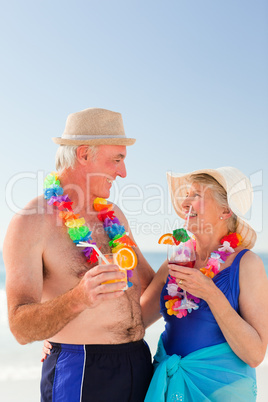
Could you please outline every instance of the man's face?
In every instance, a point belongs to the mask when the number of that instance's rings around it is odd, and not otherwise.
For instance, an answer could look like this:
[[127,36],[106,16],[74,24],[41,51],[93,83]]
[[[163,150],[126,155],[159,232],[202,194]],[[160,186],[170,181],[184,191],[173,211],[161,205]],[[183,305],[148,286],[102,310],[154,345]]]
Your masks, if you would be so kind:
[[123,178],[126,177],[126,170],[124,161],[126,156],[126,146],[105,145],[97,146],[97,151],[94,158],[89,158],[88,165],[88,180],[90,195],[94,197],[108,198],[110,194],[110,190],[114,181],[118,175]]

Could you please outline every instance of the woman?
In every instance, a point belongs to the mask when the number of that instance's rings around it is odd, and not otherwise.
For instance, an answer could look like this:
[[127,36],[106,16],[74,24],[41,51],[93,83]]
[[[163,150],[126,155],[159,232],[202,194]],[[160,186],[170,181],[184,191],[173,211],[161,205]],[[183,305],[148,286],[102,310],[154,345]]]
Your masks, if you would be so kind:
[[[191,207],[188,228],[196,237],[196,260],[194,269],[176,265],[164,263],[143,295],[141,299],[144,323],[147,327],[160,318],[159,305],[160,299],[161,312],[166,322],[165,330],[160,338],[158,350],[155,357],[155,372],[145,401],[185,401],[256,401],[256,380],[254,367],[258,366],[265,356],[268,334],[268,281],[262,262],[259,257],[249,250],[254,246],[256,239],[255,231],[241,218],[249,209],[252,202],[252,190],[249,180],[235,168],[220,168],[215,170],[203,170],[184,175],[168,176],[169,187],[174,208],[180,217],[185,218]],[[180,290],[186,290],[198,303],[199,308],[191,312],[183,311],[184,314],[172,314],[166,305],[173,298],[168,293],[170,277],[175,278]],[[221,241],[230,231],[241,234],[228,239],[233,246],[233,252],[227,244],[227,250],[219,252],[223,262],[219,264],[219,272],[212,278],[211,269],[207,266],[213,251],[218,251]],[[50,344],[46,343],[44,354],[49,353]],[[241,245],[234,241],[241,236]],[[201,273],[200,268],[205,272],[208,276]]]
[[[189,212],[188,229],[193,233],[196,240],[196,260],[194,269],[165,262],[161,267],[142,297],[143,319],[147,327],[159,318],[159,298],[162,314],[165,320],[165,329],[160,338],[154,362],[155,370],[145,401],[252,401],[256,401],[256,386],[255,367],[261,363],[266,353],[268,337],[268,281],[261,259],[250,250],[254,245],[257,236],[253,229],[241,217],[250,209],[252,198],[252,190],[249,180],[237,169],[229,167],[212,170],[202,170],[188,174],[168,175],[168,183],[174,209],[180,217],[185,218]],[[181,290],[185,290],[194,301],[198,302],[199,309],[189,311],[172,309],[172,306],[180,304]],[[229,232],[236,233],[228,237]]]

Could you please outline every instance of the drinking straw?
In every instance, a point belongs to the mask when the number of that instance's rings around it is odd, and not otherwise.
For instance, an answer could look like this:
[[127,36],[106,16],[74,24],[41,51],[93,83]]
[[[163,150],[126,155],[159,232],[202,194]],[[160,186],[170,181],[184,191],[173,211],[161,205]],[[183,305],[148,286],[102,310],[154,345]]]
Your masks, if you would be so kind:
[[191,212],[192,208],[192,204],[189,209],[189,211],[187,215],[187,219],[185,225],[184,226],[186,230],[188,229],[189,219]]
[[76,245],[79,247],[90,247],[94,249],[95,249],[95,250],[99,256],[105,263],[106,264],[110,264],[108,260],[106,258],[101,252],[98,247],[94,244],[92,244],[85,242],[81,242],[81,241]]

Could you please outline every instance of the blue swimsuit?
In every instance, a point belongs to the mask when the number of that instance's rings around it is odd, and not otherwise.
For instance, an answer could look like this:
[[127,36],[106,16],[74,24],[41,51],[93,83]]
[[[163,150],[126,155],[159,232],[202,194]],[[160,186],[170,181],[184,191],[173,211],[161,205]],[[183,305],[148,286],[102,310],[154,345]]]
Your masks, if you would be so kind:
[[[217,323],[206,302],[202,299],[199,304],[199,309],[187,314],[187,316],[179,319],[173,315],[171,316],[167,314],[164,297],[167,295],[166,284],[162,290],[160,302],[161,312],[165,320],[165,330],[162,335],[163,344],[168,355],[176,354],[184,357],[190,353],[205,347],[217,345],[226,341]],[[242,250],[236,257],[231,265],[220,272],[212,279],[217,286],[224,294],[235,311],[239,313],[238,299],[240,290],[239,285],[239,264],[241,259],[247,250]]]
[[[167,314],[164,297],[167,295],[166,284],[161,292],[161,312],[166,322],[165,329],[160,338],[156,355],[154,357],[154,374],[144,402],[171,402],[175,401],[192,402],[221,402],[225,401],[256,402],[256,371],[239,358],[232,350],[226,341],[214,317],[205,301],[201,300],[199,304],[199,308],[181,319]],[[239,307],[238,302],[240,289],[239,284],[239,268],[240,260],[247,250],[243,250],[236,257],[231,265],[216,275],[213,280],[216,285],[226,297],[235,311],[239,314]]]

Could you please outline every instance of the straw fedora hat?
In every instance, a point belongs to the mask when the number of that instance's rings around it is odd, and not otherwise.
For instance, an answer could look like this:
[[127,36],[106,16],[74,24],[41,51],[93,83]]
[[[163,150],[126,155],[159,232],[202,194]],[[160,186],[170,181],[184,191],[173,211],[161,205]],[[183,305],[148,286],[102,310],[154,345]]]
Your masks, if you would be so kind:
[[51,139],[57,144],[64,145],[121,145],[126,146],[134,144],[136,140],[132,138],[127,138],[125,134],[122,117],[120,113],[98,108],[89,108],[79,112],[70,114],[67,119],[65,129],[61,137],[55,137]]
[[224,167],[216,169],[206,169],[194,171],[190,173],[178,173],[180,174],[167,173],[167,179],[172,202],[174,208],[176,212],[181,218],[185,218],[181,205],[186,195],[187,190],[189,186],[189,179],[192,174],[207,174],[211,176],[226,190],[228,203],[231,210],[237,217],[237,232],[242,236],[242,243],[245,248],[252,248],[256,241],[257,236],[255,231],[245,220],[244,216],[249,210],[252,204],[253,196],[253,190],[250,181],[244,174],[234,167]]

